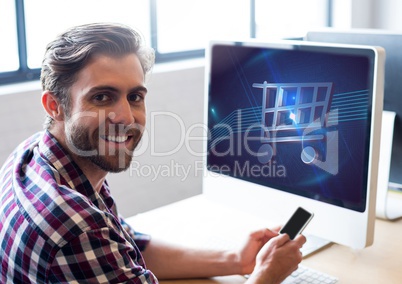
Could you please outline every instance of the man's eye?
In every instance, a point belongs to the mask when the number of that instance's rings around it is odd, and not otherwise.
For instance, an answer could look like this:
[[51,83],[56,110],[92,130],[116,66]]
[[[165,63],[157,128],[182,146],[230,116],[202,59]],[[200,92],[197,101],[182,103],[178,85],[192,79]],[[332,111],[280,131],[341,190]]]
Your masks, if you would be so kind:
[[105,94],[97,94],[94,98],[94,100],[99,102],[103,102],[108,100],[108,96]]
[[131,94],[128,96],[128,100],[132,102],[138,102],[142,100],[144,98],[139,94]]

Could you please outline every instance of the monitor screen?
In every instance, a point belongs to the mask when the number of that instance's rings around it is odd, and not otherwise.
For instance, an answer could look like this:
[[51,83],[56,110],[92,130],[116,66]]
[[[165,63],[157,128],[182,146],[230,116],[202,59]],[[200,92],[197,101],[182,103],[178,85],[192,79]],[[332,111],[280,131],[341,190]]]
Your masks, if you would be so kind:
[[[247,207],[244,202],[251,203],[254,208],[259,200],[269,200],[273,203],[261,210],[275,215],[283,206],[293,210],[292,205],[305,205],[322,218],[315,218],[316,226],[321,222],[331,222],[329,217],[326,221],[324,215],[331,214],[330,207],[335,215],[338,210],[367,216],[358,222],[368,224],[368,211],[372,219],[372,195],[375,190],[371,183],[375,131],[374,120],[379,113],[377,92],[378,54],[376,49],[306,43],[294,41],[284,41],[277,43],[213,42],[210,48],[207,87],[207,120],[209,132],[206,162],[207,171],[215,175],[207,185],[214,188],[214,183],[219,183],[222,188],[226,184],[219,182],[219,177],[229,177],[231,181],[242,181],[237,185],[230,183],[231,189],[226,189],[226,198],[230,201],[242,196],[239,206]],[[246,188],[251,184],[260,188],[255,190]],[[284,196],[280,197],[270,192],[282,192]]]
[[327,29],[329,30],[315,31],[308,32],[305,38],[309,41],[354,44],[376,46],[380,46],[384,48],[386,52],[384,90],[384,110],[396,112],[393,140],[392,146],[391,163],[389,176],[390,188],[393,189],[402,190],[402,102],[401,98],[402,94],[402,33],[391,32],[382,30],[362,29],[344,31]]

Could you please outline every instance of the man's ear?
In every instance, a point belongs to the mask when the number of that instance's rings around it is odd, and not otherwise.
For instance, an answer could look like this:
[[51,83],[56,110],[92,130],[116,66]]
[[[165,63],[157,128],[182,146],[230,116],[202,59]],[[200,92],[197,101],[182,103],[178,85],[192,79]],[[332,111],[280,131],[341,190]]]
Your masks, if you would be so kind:
[[42,104],[47,114],[51,117],[56,121],[60,121],[64,120],[64,114],[63,107],[62,107],[57,99],[52,92],[48,91],[44,91],[42,94]]

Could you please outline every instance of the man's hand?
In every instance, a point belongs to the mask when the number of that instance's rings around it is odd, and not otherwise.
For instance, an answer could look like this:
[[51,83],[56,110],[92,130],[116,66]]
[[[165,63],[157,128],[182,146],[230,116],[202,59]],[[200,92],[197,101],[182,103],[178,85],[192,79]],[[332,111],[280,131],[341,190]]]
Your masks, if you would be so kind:
[[290,240],[288,235],[284,234],[270,238],[268,242],[266,242],[257,255],[255,268],[246,283],[251,284],[263,283],[266,284],[276,284],[280,283],[298,267],[298,265],[302,260],[302,256],[300,249],[306,241],[304,236],[300,235],[292,241]]
[[278,232],[279,228],[276,228],[272,230],[267,229],[263,229],[256,231],[252,232],[243,246],[240,250],[238,254],[241,274],[249,274],[253,271],[256,264],[256,257],[259,252],[262,248],[268,241],[274,237],[278,236]]

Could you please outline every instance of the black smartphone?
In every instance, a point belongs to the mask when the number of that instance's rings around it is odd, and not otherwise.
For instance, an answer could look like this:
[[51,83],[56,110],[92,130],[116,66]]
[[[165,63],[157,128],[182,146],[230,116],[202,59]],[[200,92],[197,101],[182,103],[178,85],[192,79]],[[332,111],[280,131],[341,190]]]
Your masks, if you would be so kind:
[[301,233],[313,217],[314,215],[313,213],[309,212],[301,207],[298,207],[294,213],[288,221],[282,228],[280,231],[280,234],[288,234],[291,240],[292,239],[293,240],[297,235]]

